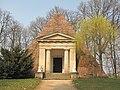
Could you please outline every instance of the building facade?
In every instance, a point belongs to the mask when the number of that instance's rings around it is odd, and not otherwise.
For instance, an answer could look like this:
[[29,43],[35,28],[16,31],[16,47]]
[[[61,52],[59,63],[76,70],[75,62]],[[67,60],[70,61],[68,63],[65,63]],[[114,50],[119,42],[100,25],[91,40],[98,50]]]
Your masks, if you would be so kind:
[[75,34],[75,29],[74,31],[71,25],[70,25],[62,14],[54,14],[48,22],[47,24],[39,34],[36,39],[38,44],[38,60],[36,65],[38,66],[38,68],[37,72],[42,72],[40,71],[47,73],[67,73],[76,72],[76,44],[74,36]]
[[52,33],[54,34],[47,35],[42,37],[38,39],[39,45],[39,66],[42,67],[43,71],[43,72],[50,73],[68,73],[73,71],[73,70],[76,66],[76,48],[75,48],[76,46],[74,40],[74,38],[68,35],[61,33]]

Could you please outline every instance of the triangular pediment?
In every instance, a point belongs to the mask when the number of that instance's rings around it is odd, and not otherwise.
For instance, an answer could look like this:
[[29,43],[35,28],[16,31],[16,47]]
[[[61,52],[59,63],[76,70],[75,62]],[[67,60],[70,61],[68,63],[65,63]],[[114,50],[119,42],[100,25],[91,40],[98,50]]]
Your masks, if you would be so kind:
[[41,40],[74,40],[74,37],[72,37],[68,35],[61,33],[54,33],[49,35],[48,35],[38,38]]

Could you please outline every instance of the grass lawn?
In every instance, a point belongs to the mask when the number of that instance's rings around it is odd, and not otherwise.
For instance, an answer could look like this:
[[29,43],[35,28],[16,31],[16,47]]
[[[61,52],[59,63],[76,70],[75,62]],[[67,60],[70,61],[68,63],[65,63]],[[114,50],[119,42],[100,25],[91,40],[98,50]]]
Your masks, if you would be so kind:
[[89,79],[82,79],[74,80],[73,83],[75,84],[75,88],[76,86],[78,90],[120,90],[120,79],[116,79],[102,78],[94,78],[96,79],[92,78],[94,79],[91,78]]
[[34,90],[35,87],[39,84],[40,80],[38,79],[7,79],[3,80],[0,80],[0,90]]

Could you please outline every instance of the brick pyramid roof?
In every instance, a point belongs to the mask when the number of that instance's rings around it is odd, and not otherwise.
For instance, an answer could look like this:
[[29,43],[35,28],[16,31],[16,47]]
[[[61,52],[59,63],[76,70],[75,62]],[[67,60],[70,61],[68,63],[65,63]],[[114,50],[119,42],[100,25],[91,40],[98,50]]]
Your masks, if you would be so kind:
[[44,36],[49,34],[56,33],[61,33],[66,34],[72,36],[75,34],[75,31],[65,18],[62,14],[54,14],[48,22],[47,24],[39,34],[38,37]]

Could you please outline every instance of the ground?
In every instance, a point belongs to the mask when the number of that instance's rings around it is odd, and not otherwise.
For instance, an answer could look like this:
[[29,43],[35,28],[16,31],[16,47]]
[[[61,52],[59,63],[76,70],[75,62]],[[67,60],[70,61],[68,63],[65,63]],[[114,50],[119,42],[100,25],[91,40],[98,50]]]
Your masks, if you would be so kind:
[[40,82],[40,80],[38,79],[0,79],[0,90],[34,90],[34,89]]
[[120,90],[120,79],[106,78],[91,78],[87,79],[81,79],[75,80],[73,81],[78,90]]
[[42,80],[42,81],[39,79],[1,79],[0,82],[0,90],[120,90],[120,79],[103,78],[89,78],[87,79],[78,79],[73,81],[71,80]]
[[40,84],[40,86],[39,84],[35,90],[77,90],[72,83],[72,80],[42,80]]

